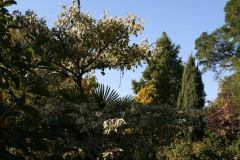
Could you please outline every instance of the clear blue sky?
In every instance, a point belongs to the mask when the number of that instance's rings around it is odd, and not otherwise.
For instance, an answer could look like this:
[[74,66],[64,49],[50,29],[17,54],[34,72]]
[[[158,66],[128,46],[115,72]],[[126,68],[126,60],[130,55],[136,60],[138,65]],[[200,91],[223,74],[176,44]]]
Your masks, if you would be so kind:
[[[206,31],[210,33],[224,24],[224,8],[228,0],[100,0],[81,0],[81,11],[89,11],[94,19],[99,19],[105,8],[109,16],[118,16],[122,17],[127,15],[127,13],[132,12],[138,17],[148,21],[144,24],[145,29],[142,35],[136,38],[134,37],[131,38],[131,43],[135,43],[139,44],[142,39],[146,37],[151,42],[155,42],[157,38],[160,38],[163,31],[166,32],[171,39],[173,43],[180,44],[181,48],[179,55],[185,63],[186,62],[190,53],[195,54],[194,46],[195,39],[199,37],[201,33]],[[13,7],[9,7],[10,11],[17,9],[24,12],[28,9],[33,10],[40,17],[45,16],[47,21],[48,26],[52,26],[54,21],[55,21],[62,10],[60,6],[60,2],[64,5],[70,6],[72,2],[71,0],[16,0],[18,4]],[[121,86],[119,89],[120,81],[120,72],[115,70],[107,71],[105,76],[101,76],[100,72],[96,71],[95,75],[97,76],[99,83],[103,83],[118,91],[117,92],[122,96],[133,93],[131,89],[131,79],[135,79],[139,80],[142,71],[144,70],[145,66],[141,68],[136,69],[135,72],[131,71],[125,72],[122,80],[121,81]],[[203,73],[203,81],[205,86],[205,90],[207,94],[207,100],[214,100],[217,95],[218,82],[214,80],[212,72]]]

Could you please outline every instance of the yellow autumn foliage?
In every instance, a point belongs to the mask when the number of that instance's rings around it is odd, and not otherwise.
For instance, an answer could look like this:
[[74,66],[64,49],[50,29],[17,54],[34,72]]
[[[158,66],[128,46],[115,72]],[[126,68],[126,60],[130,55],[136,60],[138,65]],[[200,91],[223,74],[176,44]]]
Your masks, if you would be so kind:
[[144,105],[153,104],[159,104],[159,95],[157,93],[157,89],[153,86],[155,85],[151,85],[140,89],[139,93],[138,91],[138,96],[135,97],[136,102],[140,102],[144,104]]
[[[83,87],[86,94],[89,95],[93,95],[94,91],[99,85],[97,81],[97,80],[96,76],[91,76],[91,78],[90,76],[84,84],[83,82]],[[85,81],[84,79],[83,81]]]

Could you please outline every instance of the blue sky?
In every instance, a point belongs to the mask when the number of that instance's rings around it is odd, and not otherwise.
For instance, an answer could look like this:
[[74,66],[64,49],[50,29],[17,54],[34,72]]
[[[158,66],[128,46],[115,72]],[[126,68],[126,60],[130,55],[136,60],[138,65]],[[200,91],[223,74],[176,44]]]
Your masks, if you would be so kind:
[[[194,43],[196,38],[200,36],[202,32],[208,32],[210,33],[224,24],[224,8],[228,0],[159,0],[86,0],[81,0],[81,12],[90,11],[93,18],[99,19],[105,8],[109,16],[115,16],[124,17],[130,12],[134,13],[139,18],[147,20],[144,26],[145,29],[141,36],[137,37],[131,37],[131,43],[135,43],[139,44],[143,38],[148,38],[151,43],[155,42],[157,38],[161,37],[162,32],[166,32],[174,44],[181,46],[179,57],[182,57],[183,62],[186,62],[191,52],[196,53],[194,49],[195,45]],[[8,8],[10,11],[17,10],[24,12],[28,9],[33,10],[40,17],[45,16],[47,21],[48,26],[52,26],[57,17],[62,10],[60,6],[60,2],[64,5],[70,6],[72,2],[71,0],[16,0],[18,4]],[[109,86],[117,91],[122,96],[133,93],[131,89],[131,79],[135,79],[139,80],[141,73],[146,66],[142,66],[144,67],[135,69],[135,72],[131,71],[125,72],[122,80],[120,77],[120,72],[115,70],[107,71],[105,76],[102,76],[99,71],[94,72],[99,82]],[[212,72],[203,73],[203,80],[205,87],[205,91],[207,94],[206,100],[214,100],[217,95],[218,82],[214,80]]]

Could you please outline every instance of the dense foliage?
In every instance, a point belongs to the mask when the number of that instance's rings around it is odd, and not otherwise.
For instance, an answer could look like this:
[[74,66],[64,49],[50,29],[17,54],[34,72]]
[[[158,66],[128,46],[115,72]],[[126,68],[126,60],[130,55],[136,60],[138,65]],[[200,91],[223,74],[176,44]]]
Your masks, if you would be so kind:
[[[183,72],[182,60],[178,57],[179,47],[174,45],[165,33],[157,40],[155,49],[150,49],[150,45],[145,38],[140,45],[135,44],[129,45],[129,35],[136,35],[143,30],[143,20],[140,19],[138,24],[135,16],[131,14],[124,18],[110,17],[105,11],[102,20],[94,20],[89,13],[81,13],[79,7],[73,4],[69,9],[62,5],[63,11],[54,28],[50,29],[46,26],[46,21],[37,17],[34,12],[29,10],[24,14],[15,10],[11,16],[6,7],[17,3],[13,0],[0,1],[0,74],[1,78],[0,87],[0,160],[28,160],[32,159],[41,160],[60,159],[71,160],[77,159],[84,160],[106,159],[129,160],[182,159],[240,159],[239,148],[240,144],[239,135],[240,131],[239,110],[239,97],[238,86],[239,70],[234,59],[235,73],[229,77],[223,79],[220,87],[221,91],[215,104],[210,102],[208,107],[203,108],[205,95],[200,72],[195,65],[195,60],[192,56],[187,63]],[[120,98],[118,93],[109,87],[97,82],[97,77],[90,75],[90,71],[100,69],[104,75],[104,68],[110,68],[124,70],[141,65],[142,60],[148,61],[148,66],[143,73],[143,78],[138,82],[134,81],[133,88],[138,95],[134,101],[131,95]],[[238,36],[235,22],[239,19],[230,15],[234,9],[234,15],[238,15],[233,5],[238,8],[238,1],[230,0],[225,8],[227,22],[231,31],[231,35]],[[178,109],[176,99],[181,88],[182,81],[182,89],[179,99],[188,97],[190,99],[182,99],[183,104]]]
[[[163,32],[161,38],[156,41],[156,47],[161,49],[151,56],[148,62],[148,65],[142,74],[143,78],[142,77],[138,83],[136,80],[132,80],[132,86],[135,94],[136,94],[140,91],[141,87],[143,88],[146,86],[150,87],[148,86],[152,85],[156,88],[157,92],[157,96],[153,97],[154,101],[154,102],[158,102],[158,104],[166,104],[164,103],[174,106],[176,106],[178,97],[178,94],[181,88],[181,82],[183,70],[183,66],[182,63],[181,58],[178,57],[180,46],[175,46],[165,32]],[[139,100],[142,97],[138,97]]]
[[239,80],[240,76],[239,72],[235,72],[235,73],[229,76],[224,77],[224,78],[219,81],[219,92],[217,97],[215,101],[216,104],[220,105],[224,105],[226,103],[226,99],[230,100],[236,104],[238,104],[240,99],[240,88],[238,80]]

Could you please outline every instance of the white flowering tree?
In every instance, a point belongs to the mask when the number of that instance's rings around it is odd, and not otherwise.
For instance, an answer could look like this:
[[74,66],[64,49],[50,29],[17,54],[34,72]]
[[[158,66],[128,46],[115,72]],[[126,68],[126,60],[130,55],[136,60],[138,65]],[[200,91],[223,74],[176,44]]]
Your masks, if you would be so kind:
[[78,7],[73,3],[67,11],[66,6],[62,6],[63,10],[60,16],[57,20],[53,29],[53,34],[51,40],[52,44],[50,48],[47,50],[44,61],[38,63],[39,68],[56,70],[65,74],[71,74],[75,82],[78,84],[82,101],[84,101],[84,97],[82,91],[82,86],[81,81],[84,74],[97,69],[101,69],[104,76],[104,69],[114,69],[129,70],[140,65],[141,67],[141,61],[146,59],[149,55],[151,53],[149,49],[150,45],[145,38],[140,45],[134,44],[130,45],[130,36],[133,35],[137,36],[140,35],[144,28],[143,27],[144,20],[136,18],[132,13],[123,18],[117,17],[109,17],[105,10],[104,11],[102,20],[96,20],[92,18],[89,12],[83,13],[79,13]]

